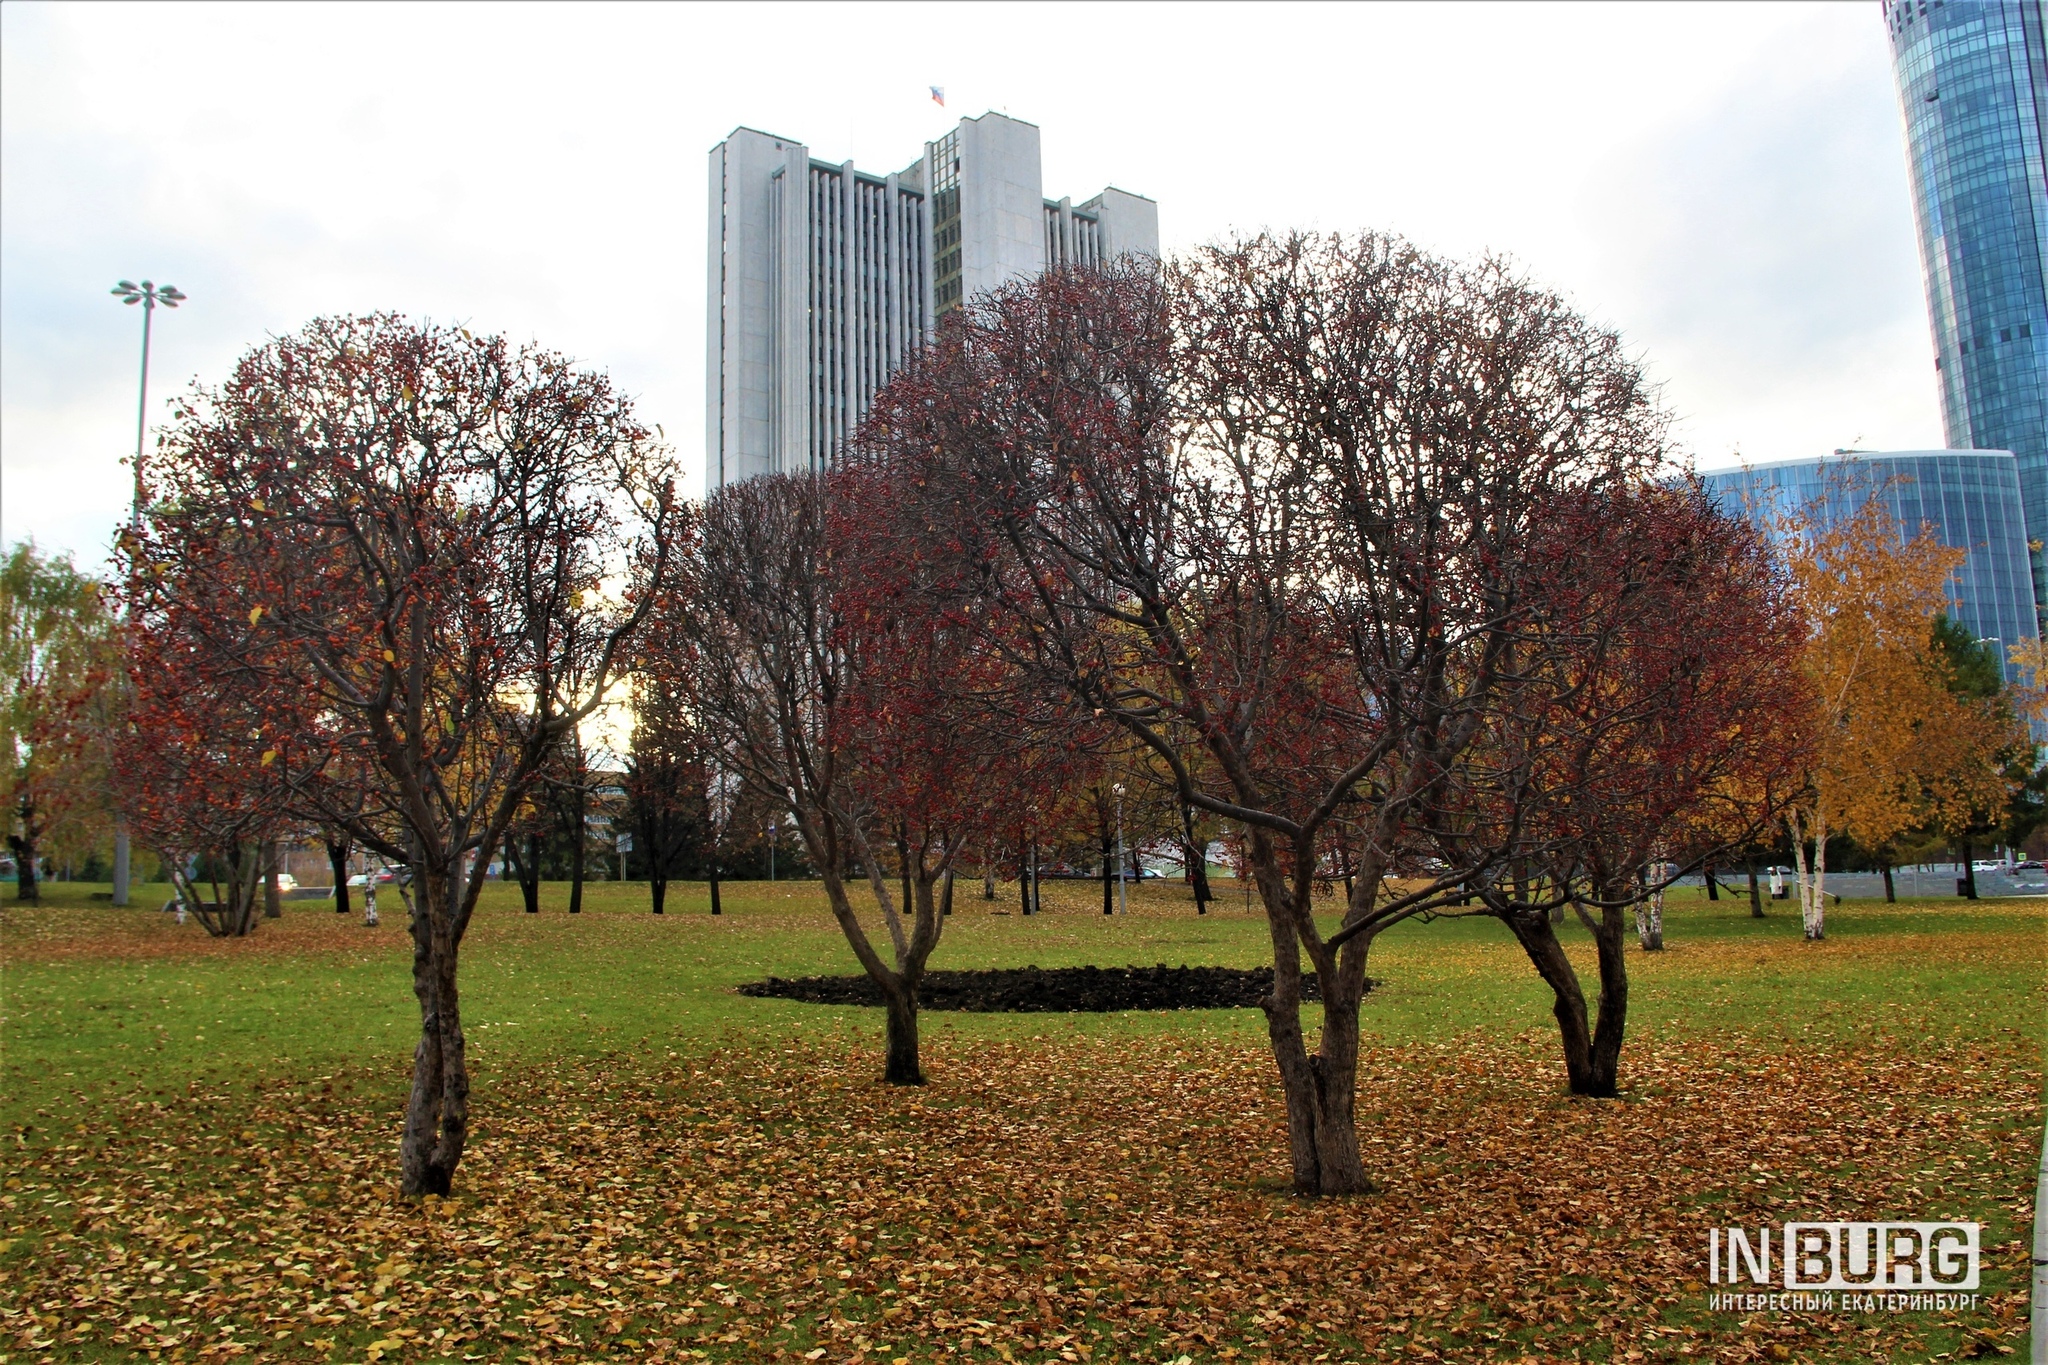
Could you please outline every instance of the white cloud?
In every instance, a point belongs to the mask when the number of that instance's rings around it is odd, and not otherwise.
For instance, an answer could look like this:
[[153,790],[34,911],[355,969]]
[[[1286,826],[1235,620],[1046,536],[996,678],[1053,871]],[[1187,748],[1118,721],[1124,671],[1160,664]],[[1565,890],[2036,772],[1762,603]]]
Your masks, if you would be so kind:
[[895,170],[956,117],[995,107],[1042,126],[1047,192],[1083,196],[1110,182],[1157,198],[1168,247],[1264,225],[1391,228],[1441,251],[1503,250],[1627,335],[1662,379],[1702,460],[1814,453],[1839,444],[1938,445],[1939,424],[1885,38],[1875,9],[1833,6],[718,6],[7,6],[0,25],[0,541],[31,535],[95,561],[125,507],[139,320],[104,292],[120,276],[176,282],[193,301],[160,321],[152,394],[219,377],[246,347],[322,312],[390,308],[530,337],[609,370],[696,463],[700,459],[705,151],[742,122],[806,139],[818,156]]

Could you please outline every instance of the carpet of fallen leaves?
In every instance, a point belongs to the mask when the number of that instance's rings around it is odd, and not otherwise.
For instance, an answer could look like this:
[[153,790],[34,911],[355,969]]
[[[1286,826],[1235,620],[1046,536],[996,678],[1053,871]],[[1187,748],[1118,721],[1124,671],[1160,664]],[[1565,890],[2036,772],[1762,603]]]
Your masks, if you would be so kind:
[[[1631,1044],[1626,1100],[1577,1102],[1560,1095],[1553,1038],[1470,1036],[1375,1051],[1361,1092],[1362,1130],[1381,1194],[1334,1202],[1289,1196],[1270,1059],[1256,1049],[1183,1035],[1104,1041],[1068,1037],[927,1047],[932,1086],[904,1091],[876,1083],[877,1057],[808,1043],[542,1063],[496,1062],[479,1075],[476,1134],[451,1200],[407,1203],[393,1189],[399,1072],[360,1069],[283,1083],[97,1098],[74,1127],[9,1133],[0,1248],[0,1360],[574,1361],[595,1359],[868,1361],[1873,1360],[2008,1354],[2024,1337],[2027,1217],[2040,1111],[2036,1051],[2016,1033],[1966,1044],[1883,1038],[1815,1047],[1734,1037],[1644,1037]],[[1805,1218],[1931,1217],[1988,1214],[1985,1305],[1968,1314],[1740,1315],[1707,1311],[1706,1229]]]

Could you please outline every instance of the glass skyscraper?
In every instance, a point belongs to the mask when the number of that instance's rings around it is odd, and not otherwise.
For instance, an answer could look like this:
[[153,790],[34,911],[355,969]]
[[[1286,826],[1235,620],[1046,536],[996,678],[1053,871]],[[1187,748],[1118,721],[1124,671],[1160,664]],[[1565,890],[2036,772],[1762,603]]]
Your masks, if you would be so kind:
[[2014,456],[2004,451],[1947,450],[1847,453],[1825,460],[1793,460],[1700,475],[1728,511],[1746,516],[1774,536],[1781,515],[1807,512],[1825,527],[1855,514],[1871,496],[1887,503],[1903,541],[1930,527],[1941,543],[1966,550],[1967,557],[1950,582],[1950,615],[1981,641],[1994,641],[2009,678],[2017,677],[2006,656],[2009,647],[2035,638],[2037,625],[2029,568],[2028,529],[2021,516],[2019,471]]
[[2019,513],[2019,466],[2006,450],[1856,450],[1821,460],[1790,460],[1699,475],[1727,511],[1748,518],[1770,536],[1776,536],[1781,516],[1805,512],[1827,526],[1856,514],[1871,496],[1885,499],[1902,541],[1930,527],[1938,541],[1969,553],[1950,581],[1950,615],[1981,641],[1995,641],[2007,677],[2018,677],[2004,652],[2035,635],[2034,590],[2028,569],[2028,528]]
[[[2010,450],[2016,458],[2029,538],[2038,546],[2048,538],[2048,163],[2044,163],[2043,130],[2048,127],[2048,41],[2042,0],[1885,0],[1882,11],[1889,30],[1903,109],[1947,440],[1950,447]],[[2048,555],[2032,552],[2032,591],[2037,607],[2048,610]]]

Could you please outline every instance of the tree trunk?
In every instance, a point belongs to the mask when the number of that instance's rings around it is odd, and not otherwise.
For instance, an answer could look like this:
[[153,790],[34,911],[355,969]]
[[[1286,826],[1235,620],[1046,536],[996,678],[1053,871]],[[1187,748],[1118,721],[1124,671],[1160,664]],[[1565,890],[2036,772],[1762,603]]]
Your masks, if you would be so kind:
[[1115,863],[1112,838],[1105,828],[1100,837],[1102,910],[1104,916],[1113,915],[1112,873]]
[[1323,1024],[1316,1052],[1309,1059],[1315,1102],[1315,1131],[1321,1195],[1366,1194],[1376,1189],[1364,1168],[1358,1142],[1355,1110],[1360,1037],[1360,1006],[1364,992],[1365,960],[1371,938],[1361,935],[1339,949],[1337,971],[1319,977],[1323,998]]
[[253,932],[258,926],[257,912],[258,897],[265,874],[267,844],[259,844],[245,851],[243,864],[236,869],[237,875],[233,897],[236,931],[237,936]]
[[1827,833],[1824,825],[1817,815],[1810,831],[1815,851],[1813,862],[1809,864],[1805,834],[1797,810],[1788,810],[1785,818],[1792,841],[1804,936],[1807,941],[1821,941],[1824,937],[1824,906],[1821,898],[1824,891],[1824,868]]
[[1807,923],[1806,936],[1809,940],[1818,941],[1824,937],[1826,862],[1826,845],[1830,836],[1825,824],[1816,816],[1814,831],[1814,850],[1810,894],[1811,916]]
[[1974,851],[1972,843],[1968,840],[1964,840],[1961,845],[1962,862],[1964,873],[1962,881],[1964,889],[1964,898],[1973,901],[1979,899],[1974,870]]
[[716,846],[714,845],[713,854],[708,871],[709,881],[710,913],[714,916],[722,915],[719,872]]
[[421,1013],[421,1029],[401,1145],[401,1189],[406,1196],[448,1195],[466,1143],[469,1082],[456,983],[457,945],[452,928],[454,916],[450,878],[415,865],[413,882],[420,900],[411,919],[415,946],[414,986]]
[[1572,967],[1546,913],[1502,916],[1542,979],[1554,991],[1553,1014],[1558,1023],[1567,1071],[1568,1086],[1572,1094],[1589,1095],[1594,1093],[1593,1043],[1588,1009],[1576,971]]
[[1719,890],[1713,866],[1710,862],[1703,868],[1705,885],[1709,901],[1719,901]]
[[995,881],[993,873],[992,861],[989,857],[985,847],[983,863],[983,900],[993,902],[996,898]]
[[1364,1169],[1357,1142],[1355,1104],[1359,1034],[1358,1007],[1363,991],[1364,936],[1341,947],[1334,979],[1320,984],[1324,995],[1324,1025],[1316,1053],[1307,1052],[1300,1012],[1303,985],[1298,937],[1282,913],[1276,913],[1268,901],[1268,921],[1275,954],[1275,991],[1261,1002],[1267,1018],[1269,1037],[1286,1104],[1294,1192],[1310,1197],[1369,1193],[1374,1187]]
[[651,868],[649,881],[652,905],[652,914],[663,915],[665,910],[666,876]]
[[15,857],[17,869],[17,900],[21,902],[38,903],[39,899],[37,856],[36,813],[33,799],[25,795],[19,803],[20,835],[9,835],[8,844]]
[[911,902],[911,878],[909,848],[905,831],[900,824],[894,840],[899,859],[901,905],[907,915]]
[[281,918],[281,898],[277,882],[280,860],[278,842],[270,839],[262,845],[261,874],[265,918]]
[[1662,935],[1662,923],[1663,893],[1659,891],[1638,901],[1635,906],[1636,929],[1642,951],[1661,951],[1664,946]]
[[1207,875],[1207,841],[1199,841],[1194,838],[1190,821],[1186,841],[1189,857],[1190,879],[1192,883],[1198,914],[1206,914],[1207,905],[1213,898]]
[[329,858],[334,882],[335,913],[350,914],[351,904],[350,890],[348,886],[348,861],[352,847],[352,841],[345,837],[339,840],[323,840]]
[[1628,998],[1628,986],[1623,942],[1624,926],[1619,909],[1605,909],[1595,934],[1601,990],[1590,1056],[1590,1088],[1580,1093],[1608,1099],[1618,1094],[1618,1067],[1623,1044]]
[[1017,861],[1021,903],[1021,913],[1025,916],[1031,915],[1033,907],[1032,902],[1029,854],[1026,844],[1020,841]]
[[1764,918],[1765,914],[1755,857],[1746,858],[1746,866],[1752,918]]
[[941,909],[941,916],[951,916],[953,912],[954,884],[955,879],[952,870],[948,869],[944,876],[944,884]]
[[538,915],[541,875],[540,864],[541,840],[538,832],[530,832],[527,836],[527,853],[525,862],[517,868],[525,913]]
[[114,819],[114,834],[111,901],[115,907],[127,907],[130,903],[131,875],[131,841],[124,813],[117,810]]
[[1315,1081],[1309,1065],[1300,1016],[1301,992],[1300,947],[1295,929],[1268,906],[1268,924],[1274,952],[1275,973],[1273,994],[1260,1001],[1268,1023],[1269,1041],[1281,1078],[1287,1116],[1293,1188],[1298,1195],[1316,1195],[1322,1191],[1322,1178],[1316,1134]]
[[568,913],[580,915],[585,874],[585,866],[587,826],[587,789],[579,782],[573,802],[574,824],[570,841],[571,869],[571,884]]
[[917,991],[915,985],[892,985],[884,988],[887,1020],[885,1082],[898,1085],[924,1085],[926,1078],[920,1069]]
[[1885,891],[1885,898],[1887,903],[1895,903],[1896,899],[1893,875],[1893,867],[1888,861],[1882,864],[1882,874]]

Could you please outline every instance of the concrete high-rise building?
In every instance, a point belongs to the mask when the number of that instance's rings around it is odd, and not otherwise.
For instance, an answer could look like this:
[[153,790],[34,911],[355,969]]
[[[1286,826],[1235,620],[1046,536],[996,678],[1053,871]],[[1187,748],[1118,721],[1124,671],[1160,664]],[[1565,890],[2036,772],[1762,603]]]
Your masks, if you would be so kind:
[[[1947,441],[1951,447],[2010,450],[2016,458],[2029,538],[2037,547],[2048,538],[2048,162],[2044,162],[2043,132],[2048,129],[2048,40],[2042,0],[1884,0],[1904,116]],[[2031,580],[2036,607],[2048,611],[2048,556],[2032,551]]]
[[2018,676],[2008,659],[2008,648],[2035,639],[2037,629],[2028,553],[2028,531],[2020,509],[2020,475],[2014,455],[2002,450],[1847,452],[1822,460],[1790,460],[1700,475],[1729,511],[1750,517],[1767,535],[1777,535],[1781,516],[1804,512],[1826,527],[1855,515],[1873,496],[1883,501],[1903,543],[1927,527],[1942,544],[1966,550],[1966,558],[1949,583],[1949,614],[1981,641],[1992,641],[2010,679]]
[[709,489],[760,474],[825,467],[837,458],[878,390],[947,313],[978,294],[1060,264],[1101,264],[1129,254],[1159,254],[1156,203],[1111,187],[1083,203],[1043,198],[1038,127],[993,112],[960,122],[902,171],[881,176],[813,158],[806,144],[743,127],[710,151],[706,481]]

